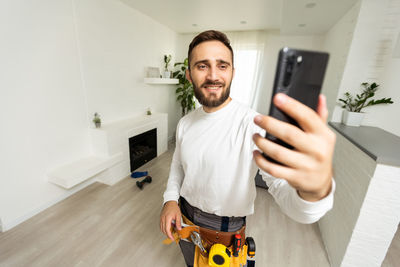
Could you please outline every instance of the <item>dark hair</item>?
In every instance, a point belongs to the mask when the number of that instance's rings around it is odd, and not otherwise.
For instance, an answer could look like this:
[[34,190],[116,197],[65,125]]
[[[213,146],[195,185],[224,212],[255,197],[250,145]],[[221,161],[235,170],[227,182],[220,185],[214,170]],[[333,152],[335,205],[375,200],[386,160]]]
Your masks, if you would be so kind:
[[222,42],[231,52],[232,60],[232,67],[233,65],[233,50],[230,44],[229,40],[225,34],[221,32],[213,30],[209,30],[201,33],[196,36],[192,41],[189,46],[188,55],[188,62],[189,68],[190,70],[191,54],[193,49],[198,45],[203,42],[208,41],[213,41],[213,40]]

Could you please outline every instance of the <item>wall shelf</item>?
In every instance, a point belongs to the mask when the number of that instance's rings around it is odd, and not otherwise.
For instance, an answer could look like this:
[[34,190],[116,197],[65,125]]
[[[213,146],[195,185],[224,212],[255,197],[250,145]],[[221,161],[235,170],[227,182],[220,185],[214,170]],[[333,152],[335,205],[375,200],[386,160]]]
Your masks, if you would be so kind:
[[68,164],[64,165],[52,170],[48,173],[49,181],[62,187],[69,189],[82,182],[105,170],[110,167],[122,161],[122,152],[110,157],[91,156],[77,160]]
[[164,78],[144,78],[144,82],[147,84],[178,84],[179,82],[179,80],[178,79]]

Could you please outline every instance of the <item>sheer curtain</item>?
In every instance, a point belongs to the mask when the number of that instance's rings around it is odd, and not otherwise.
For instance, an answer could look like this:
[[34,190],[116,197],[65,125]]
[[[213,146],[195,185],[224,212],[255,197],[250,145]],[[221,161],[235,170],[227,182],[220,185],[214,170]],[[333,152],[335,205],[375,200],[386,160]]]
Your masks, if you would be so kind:
[[231,97],[238,101],[243,103],[255,109],[257,108],[257,100],[264,71],[263,62],[264,51],[266,43],[266,32],[262,31],[246,31],[242,32],[228,32],[226,33],[231,42],[232,47],[234,51],[234,58],[235,76],[232,83],[231,90]]

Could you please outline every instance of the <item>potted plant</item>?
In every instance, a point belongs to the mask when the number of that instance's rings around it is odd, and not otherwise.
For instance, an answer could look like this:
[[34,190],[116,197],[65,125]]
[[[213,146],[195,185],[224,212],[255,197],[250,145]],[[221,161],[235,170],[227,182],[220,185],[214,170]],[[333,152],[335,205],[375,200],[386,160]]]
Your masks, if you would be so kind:
[[365,114],[361,110],[367,107],[380,104],[391,104],[394,102],[389,98],[384,98],[377,100],[372,99],[367,102],[368,99],[373,97],[378,89],[379,85],[375,83],[370,84],[370,83],[365,82],[360,85],[364,88],[361,94],[357,94],[355,98],[347,91],[344,95],[344,99],[338,99],[343,103],[342,108],[346,109],[343,111],[342,122],[343,123],[350,126],[360,126]]
[[177,99],[180,102],[182,110],[182,116],[186,115],[191,110],[195,109],[194,93],[194,89],[192,84],[186,78],[186,74],[185,76],[186,71],[188,68],[188,58],[186,58],[183,62],[179,62],[174,64],[174,66],[177,70],[173,73],[173,78],[177,78],[179,81],[178,88],[176,89]]
[[169,68],[169,64],[171,60],[171,55],[164,55],[165,70],[164,71],[164,78],[170,78],[171,74],[171,71],[170,73],[168,66]]
[[101,121],[100,116],[97,112],[93,114],[95,115],[94,116],[93,120],[92,120],[96,127],[96,128],[100,128],[101,126]]

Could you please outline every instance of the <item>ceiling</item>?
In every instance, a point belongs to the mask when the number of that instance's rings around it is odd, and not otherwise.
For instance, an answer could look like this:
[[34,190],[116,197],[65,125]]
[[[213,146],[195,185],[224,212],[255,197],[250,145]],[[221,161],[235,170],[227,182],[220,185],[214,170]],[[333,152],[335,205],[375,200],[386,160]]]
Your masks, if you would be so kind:
[[186,33],[199,32],[204,30],[213,29],[224,31],[265,30],[279,30],[284,34],[320,34],[325,32],[341,18],[358,0],[243,0],[119,0],[142,13],[167,26],[178,33]]

